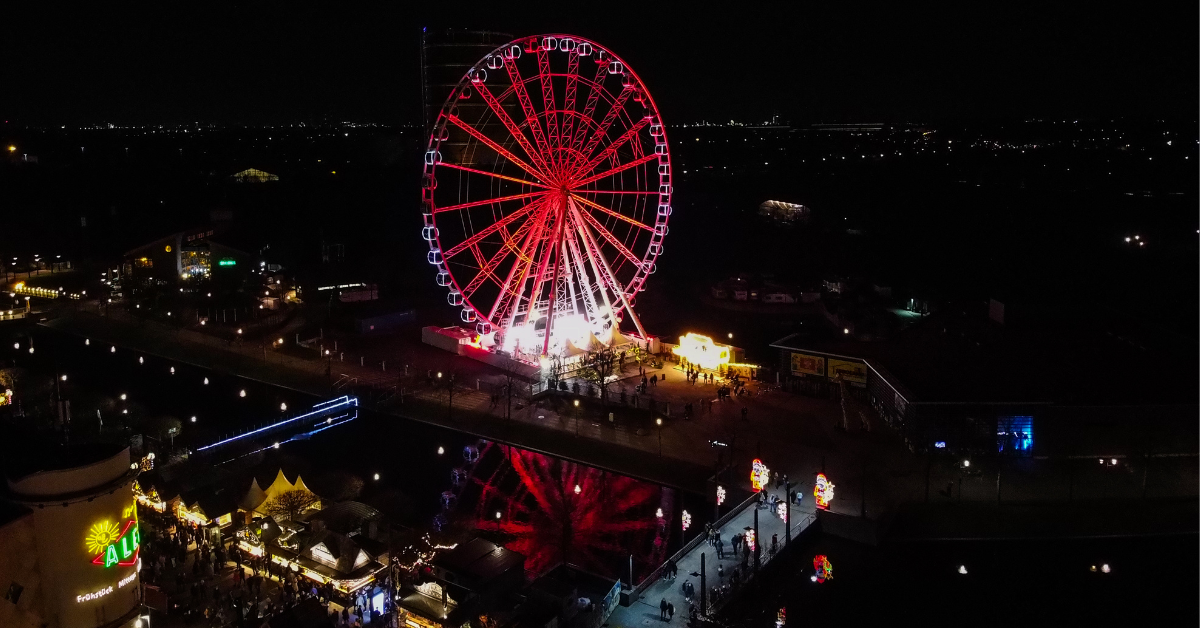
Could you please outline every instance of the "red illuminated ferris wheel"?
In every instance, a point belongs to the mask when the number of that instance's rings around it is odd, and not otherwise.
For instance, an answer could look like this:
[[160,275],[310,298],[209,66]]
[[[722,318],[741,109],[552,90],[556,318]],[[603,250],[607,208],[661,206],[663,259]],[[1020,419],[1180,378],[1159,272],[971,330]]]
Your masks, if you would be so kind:
[[619,322],[629,320],[644,339],[645,333],[631,306],[660,256],[671,210],[671,167],[666,133],[657,109],[644,84],[623,60],[595,42],[569,35],[546,35],[519,39],[494,50],[470,69],[450,94],[433,127],[425,157],[422,187],[423,236],[429,246],[427,261],[437,268],[437,283],[449,289],[448,303],[461,307],[462,321],[475,324],[484,346],[495,344],[526,358],[557,354],[582,343],[619,339]]

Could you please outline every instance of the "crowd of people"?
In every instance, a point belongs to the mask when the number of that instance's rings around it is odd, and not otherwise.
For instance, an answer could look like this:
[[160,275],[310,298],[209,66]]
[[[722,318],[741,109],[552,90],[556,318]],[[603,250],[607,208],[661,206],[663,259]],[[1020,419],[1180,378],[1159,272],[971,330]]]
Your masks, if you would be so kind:
[[[193,524],[179,521],[170,516],[149,511],[141,515],[143,525],[141,555],[143,562],[142,579],[145,584],[157,587],[166,593],[170,608],[167,616],[180,617],[185,625],[213,627],[258,628],[268,625],[271,619],[311,599],[324,606],[331,628],[355,628],[363,626],[389,626],[393,609],[389,595],[385,597],[384,610],[372,609],[365,589],[348,600],[337,593],[330,582],[320,584],[262,556],[254,556],[235,545],[218,542],[210,544],[204,529]],[[389,590],[386,576],[380,585]]]

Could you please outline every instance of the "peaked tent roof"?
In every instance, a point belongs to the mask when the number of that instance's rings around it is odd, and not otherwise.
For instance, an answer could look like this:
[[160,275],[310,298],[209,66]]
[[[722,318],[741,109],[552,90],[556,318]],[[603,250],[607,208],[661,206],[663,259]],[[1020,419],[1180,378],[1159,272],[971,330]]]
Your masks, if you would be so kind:
[[239,505],[243,510],[252,511],[256,509],[266,501],[266,494],[259,485],[256,478],[251,478],[251,484],[246,494],[242,499]]

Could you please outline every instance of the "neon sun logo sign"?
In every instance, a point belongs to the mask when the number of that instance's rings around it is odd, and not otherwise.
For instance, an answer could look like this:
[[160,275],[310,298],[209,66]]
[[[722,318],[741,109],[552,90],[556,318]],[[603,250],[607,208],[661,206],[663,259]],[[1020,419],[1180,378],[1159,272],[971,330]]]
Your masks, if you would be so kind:
[[122,514],[123,523],[119,524],[106,520],[93,525],[85,538],[85,543],[89,553],[94,555],[92,564],[107,567],[119,566],[123,567],[136,565],[140,546],[140,532],[136,514],[136,503],[125,508]]

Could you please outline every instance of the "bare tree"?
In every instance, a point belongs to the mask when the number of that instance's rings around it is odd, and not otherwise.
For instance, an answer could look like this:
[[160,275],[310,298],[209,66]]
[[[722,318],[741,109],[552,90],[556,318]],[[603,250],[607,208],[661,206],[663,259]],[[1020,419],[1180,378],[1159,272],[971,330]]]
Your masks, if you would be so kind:
[[278,519],[294,520],[300,514],[318,502],[319,498],[314,494],[305,490],[297,489],[281,493],[270,500],[266,506],[267,513]]
[[579,376],[588,383],[598,389],[602,403],[607,404],[608,391],[612,381],[612,376],[616,371],[618,362],[616,353],[610,348],[606,347],[595,351],[590,351],[583,357],[583,366],[579,372]]

